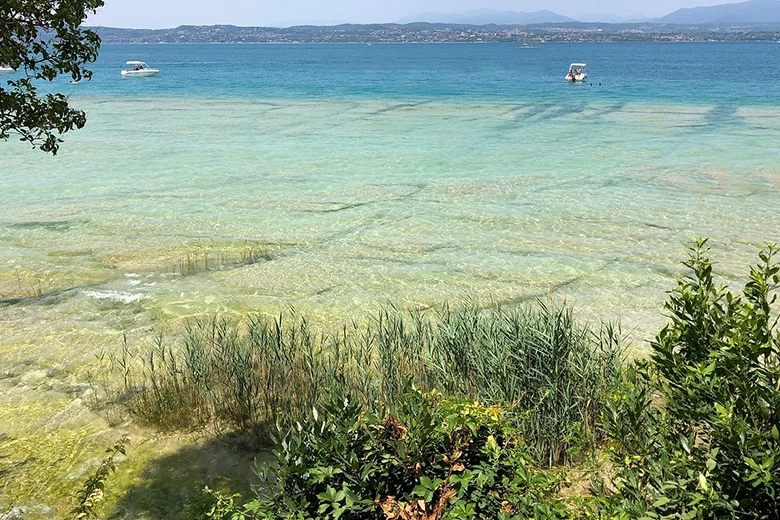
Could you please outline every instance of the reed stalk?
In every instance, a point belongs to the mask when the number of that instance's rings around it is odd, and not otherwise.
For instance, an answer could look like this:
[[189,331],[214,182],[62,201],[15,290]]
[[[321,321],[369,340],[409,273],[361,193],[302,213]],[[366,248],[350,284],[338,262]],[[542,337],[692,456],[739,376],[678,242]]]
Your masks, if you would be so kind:
[[295,423],[304,411],[321,405],[328,394],[337,392],[369,411],[381,405],[392,408],[411,385],[425,391],[436,389],[444,393],[510,407],[538,462],[548,465],[566,463],[602,438],[600,418],[608,393],[617,385],[623,356],[619,329],[607,324],[595,329],[576,323],[570,307],[541,302],[517,309],[480,309],[473,305],[443,309],[438,312],[402,312],[392,307],[383,309],[365,323],[345,325],[333,334],[314,334],[305,318],[294,311],[271,318],[256,315],[240,323],[217,317],[188,323],[178,349],[165,345],[162,340],[145,356],[140,377],[127,373],[126,363],[120,364],[126,392],[132,396],[131,409],[150,423],[171,427],[213,425],[244,432],[258,446],[268,441],[269,426],[279,420]]

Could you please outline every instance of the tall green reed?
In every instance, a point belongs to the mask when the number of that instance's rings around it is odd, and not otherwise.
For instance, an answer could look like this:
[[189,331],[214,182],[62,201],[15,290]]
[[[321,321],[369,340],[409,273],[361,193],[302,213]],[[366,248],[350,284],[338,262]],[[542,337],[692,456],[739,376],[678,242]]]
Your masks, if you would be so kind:
[[402,312],[392,307],[383,309],[364,323],[351,323],[330,334],[312,332],[306,318],[292,311],[274,318],[255,316],[238,323],[220,317],[193,321],[186,328],[182,342],[174,350],[161,340],[143,359],[141,377],[123,377],[131,409],[146,421],[166,427],[197,426],[208,424],[245,433],[252,442],[260,445],[268,439],[269,426],[278,420],[293,422],[334,392],[371,411],[381,404],[392,408],[411,385],[425,391],[436,388],[446,394],[509,405],[538,462],[550,465],[566,462],[576,455],[572,448],[593,447],[601,435],[599,418],[609,392],[618,382],[623,355],[618,328],[608,325],[593,328],[576,323],[570,307],[541,302],[517,309],[481,309],[474,305],[443,309],[437,312]]

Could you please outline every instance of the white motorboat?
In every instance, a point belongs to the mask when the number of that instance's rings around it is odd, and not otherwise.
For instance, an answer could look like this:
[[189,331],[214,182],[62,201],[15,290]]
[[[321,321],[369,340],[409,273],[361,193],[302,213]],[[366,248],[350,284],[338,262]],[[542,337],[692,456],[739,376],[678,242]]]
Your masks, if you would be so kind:
[[8,65],[2,64],[4,65],[0,65],[0,74],[7,74],[11,73],[16,72],[16,70]]
[[586,63],[571,63],[567,74],[564,78],[569,82],[580,82],[584,81],[587,77],[587,73],[585,71]]
[[159,69],[154,69],[148,66],[145,62],[139,61],[127,61],[128,68],[121,71],[121,75],[127,77],[142,77],[155,76],[160,72]]

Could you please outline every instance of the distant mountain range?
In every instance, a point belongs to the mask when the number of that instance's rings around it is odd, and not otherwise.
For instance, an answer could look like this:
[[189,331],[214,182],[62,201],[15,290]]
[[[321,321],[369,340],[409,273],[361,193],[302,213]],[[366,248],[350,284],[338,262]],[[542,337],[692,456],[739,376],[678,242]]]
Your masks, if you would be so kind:
[[403,18],[397,22],[402,24],[420,22],[471,25],[485,25],[489,24],[504,25],[521,25],[530,24],[575,22],[577,20],[546,10],[531,12],[501,11],[485,9],[466,12],[462,14],[431,12],[427,12]]
[[[755,23],[769,24],[780,23],[780,0],[750,0],[745,2],[724,4],[712,6],[680,9],[661,18],[653,20],[644,20],[658,23],[681,24]],[[428,12],[402,18],[398,23],[402,24],[418,22],[472,25],[518,25],[577,22],[573,19],[548,10],[531,12],[502,11],[483,9],[460,14]]]
[[729,23],[780,23],[780,0],[750,0],[746,2],[725,4],[707,7],[700,7],[680,9],[657,20],[658,22],[680,24],[706,24]]

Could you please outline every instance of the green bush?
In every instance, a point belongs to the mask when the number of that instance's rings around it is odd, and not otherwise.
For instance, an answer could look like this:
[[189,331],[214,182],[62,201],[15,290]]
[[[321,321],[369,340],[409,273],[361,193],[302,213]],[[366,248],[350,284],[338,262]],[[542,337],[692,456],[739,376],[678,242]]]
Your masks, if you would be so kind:
[[773,244],[759,253],[759,263],[750,269],[750,279],[739,296],[715,283],[705,239],[692,246],[685,266],[692,271],[689,277],[679,282],[666,305],[671,319],[654,340],[650,360],[629,370],[626,388],[610,406],[604,420],[615,442],[612,453],[619,472],[615,481],[617,493],[613,498],[614,514],[627,518],[737,518],[778,519],[780,513],[780,341],[772,306],[776,299],[771,292],[778,286],[780,268],[774,260],[777,249]]
[[437,392],[410,391],[404,395],[395,414],[385,410],[374,413],[361,411],[360,407],[336,394],[320,409],[314,409],[290,430],[280,424],[273,454],[276,462],[262,465],[257,473],[261,481],[256,499],[240,507],[235,505],[236,496],[215,495],[217,503],[212,510],[211,518],[343,519],[488,519],[565,518],[571,514],[565,503],[555,498],[561,479],[560,472],[537,470],[523,440],[518,436],[512,410],[498,406],[488,407],[476,402],[443,397]]

